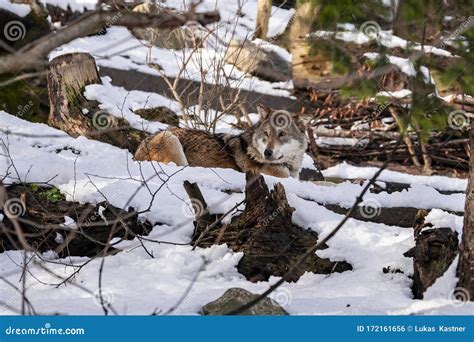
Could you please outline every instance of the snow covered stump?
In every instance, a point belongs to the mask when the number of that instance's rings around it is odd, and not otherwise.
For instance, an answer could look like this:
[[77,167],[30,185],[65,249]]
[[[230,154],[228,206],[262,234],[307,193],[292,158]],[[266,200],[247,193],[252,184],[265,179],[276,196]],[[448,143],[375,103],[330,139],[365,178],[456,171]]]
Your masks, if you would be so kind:
[[414,230],[414,234],[416,245],[408,251],[404,253],[404,257],[412,257],[414,268],[413,283],[412,290],[415,299],[422,299],[426,290],[440,277],[444,274],[454,260],[458,252],[458,247],[459,241],[456,232],[451,228],[447,227],[436,228],[430,223],[425,223],[425,218],[429,213],[425,210],[420,210],[417,215]]
[[[245,209],[240,216],[233,217],[229,224],[215,225],[211,229],[205,230],[205,234],[195,234],[193,241],[200,247],[208,247],[214,244],[225,243],[234,251],[245,253],[238,265],[238,271],[251,281],[266,281],[272,276],[283,276],[298,259],[312,246],[318,241],[318,235],[313,231],[303,229],[295,225],[292,221],[292,214],[294,210],[288,203],[283,185],[279,183],[270,192],[263,176],[249,173],[246,176],[245,203]],[[286,280],[296,282],[303,273],[308,272],[327,274],[334,272],[341,272],[352,269],[351,265],[344,261],[334,262],[328,259],[323,259],[314,254]]]

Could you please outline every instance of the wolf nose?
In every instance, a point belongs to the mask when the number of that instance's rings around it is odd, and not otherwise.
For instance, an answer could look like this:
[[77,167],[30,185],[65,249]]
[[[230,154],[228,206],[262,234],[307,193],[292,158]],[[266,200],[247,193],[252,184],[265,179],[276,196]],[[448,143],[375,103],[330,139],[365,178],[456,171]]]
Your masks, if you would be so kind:
[[265,149],[264,154],[265,157],[268,158],[272,156],[273,152],[273,151],[269,149]]

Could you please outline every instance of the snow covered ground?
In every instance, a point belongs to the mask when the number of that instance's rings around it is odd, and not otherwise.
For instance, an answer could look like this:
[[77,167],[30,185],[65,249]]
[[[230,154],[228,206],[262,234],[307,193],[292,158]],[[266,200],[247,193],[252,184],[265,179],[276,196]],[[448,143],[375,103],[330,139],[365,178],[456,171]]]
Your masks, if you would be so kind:
[[[0,110],[0,177],[6,183],[48,181],[58,187],[68,200],[96,203],[105,199],[117,207],[144,210],[151,204],[151,210],[140,215],[156,225],[147,238],[161,242],[141,241],[153,257],[146,253],[139,240],[123,241],[116,245],[123,252],[104,258],[103,295],[118,314],[147,314],[165,312],[174,307],[192,283],[192,289],[172,314],[198,314],[203,305],[217,298],[230,287],[241,287],[258,294],[278,279],[273,277],[267,282],[251,283],[238,273],[236,266],[242,256],[223,245],[192,251],[188,244],[194,227],[182,181],[187,180],[198,183],[213,213],[224,213],[242,200],[245,178],[243,174],[229,169],[180,168],[173,165],[134,161],[128,151],[82,137],[75,138],[43,124],[30,123]],[[402,255],[414,245],[413,229],[366,222],[351,219],[328,244],[329,248],[316,252],[322,257],[350,262],[354,270],[329,275],[305,274],[295,283],[286,283],[272,295],[289,313],[297,315],[306,314],[472,314],[474,303],[460,303],[451,296],[456,283],[455,272],[457,260],[428,291],[425,300],[413,300],[411,292],[412,260]],[[444,195],[435,190],[463,191],[467,184],[466,180],[435,176],[413,176],[385,170],[378,180],[412,184],[408,190],[391,193],[367,194],[364,202],[380,207],[411,206],[433,210],[427,219],[436,227],[449,226],[461,233],[462,218],[446,211],[463,211],[465,196],[460,193]],[[31,260],[26,280],[28,298],[39,314],[103,314],[97,297],[99,272],[102,259],[91,260],[72,280],[73,284],[55,286],[61,281]],[[315,231],[323,238],[343,217],[314,202],[331,203],[349,208],[361,190],[361,186],[347,182],[332,187],[291,179],[280,179],[267,176],[266,181],[270,187],[278,181],[284,185],[290,203],[296,210],[292,216],[295,224]],[[93,54],[99,66],[138,70],[152,74],[157,72],[145,65],[147,49],[124,28],[111,27],[106,35],[78,39],[54,51],[50,57],[73,51],[87,51]],[[89,85],[84,96],[101,103],[100,108],[129,121],[132,126],[152,133],[164,128],[164,124],[142,120],[133,110],[146,107],[165,106],[177,111],[176,102],[157,94],[126,90],[112,86],[108,78],[103,78],[103,85]],[[228,26],[240,21],[236,35],[247,37],[255,27],[256,2],[248,0],[244,6],[245,17],[235,19],[236,1],[218,1],[218,8]],[[19,251],[8,251],[0,254],[0,275],[13,284],[19,284],[24,254]],[[274,95],[289,96],[290,84],[275,84],[250,76],[241,82],[241,75],[235,70],[236,86]],[[161,65],[168,76],[175,76],[180,67],[179,62],[186,51],[174,51],[152,48],[153,61]],[[57,260],[51,253],[45,253],[44,258],[53,259],[48,268],[60,277],[68,277],[77,269],[70,264],[80,265],[91,259],[75,257]],[[377,169],[350,166],[344,163],[323,171],[325,176],[351,178],[370,177]],[[3,285],[0,294],[0,314],[13,314],[6,304],[19,309],[22,297],[11,287]],[[291,18],[292,12],[274,8],[270,24],[271,37],[280,32]],[[43,1],[62,5],[73,4],[75,9],[93,8],[94,0]],[[228,27],[222,26],[216,32],[224,42],[229,42]],[[216,6],[216,1],[205,0],[198,10],[213,10]],[[202,57],[212,59],[219,50],[204,48]],[[197,80],[196,70],[191,64],[185,76]],[[219,126],[218,130],[231,130],[228,121]],[[383,273],[386,267],[403,273]],[[166,2],[178,6],[182,0]],[[312,160],[308,157],[304,164],[309,166]],[[210,76],[208,83],[219,82]]]
[[[148,238],[177,243],[190,242],[193,227],[185,194],[182,184],[185,179],[198,183],[213,213],[223,213],[244,198],[241,193],[228,194],[224,190],[244,191],[244,174],[228,169],[179,168],[172,165],[162,165],[148,162],[134,162],[130,152],[82,137],[74,138],[45,125],[27,122],[0,111],[0,126],[11,131],[0,135],[8,156],[0,158],[0,176],[8,175],[5,181],[43,182],[49,180],[71,200],[96,203],[106,199],[114,206],[125,208],[130,206],[143,211],[153,198],[146,188],[140,188],[145,178],[151,193],[166,183],[157,194],[149,211],[141,216],[157,224]],[[449,296],[455,285],[455,265],[429,290],[429,300],[412,300],[410,276],[413,272],[411,259],[403,257],[403,253],[414,245],[412,229],[358,221],[351,219],[329,243],[329,248],[318,252],[319,256],[350,262],[354,269],[343,273],[327,275],[306,274],[296,283],[285,284],[274,296],[292,314],[457,314],[471,312],[472,304],[461,306]],[[173,314],[197,314],[203,305],[218,297],[231,287],[242,287],[254,292],[263,292],[274,280],[252,284],[237,272],[236,266],[242,254],[233,252],[224,245],[192,251],[190,246],[143,242],[154,258],[150,257],[140,246],[140,241],[123,241],[116,246],[124,251],[105,258],[103,285],[105,295],[119,314],[149,314],[157,309],[166,311],[175,305],[197,275],[197,280],[190,293]],[[412,183],[410,190],[397,193],[368,194],[364,201],[387,206],[414,206],[435,209],[428,219],[437,226],[449,225],[460,232],[463,219],[443,210],[462,211],[464,199],[463,194],[441,195],[431,186],[447,190],[463,190],[466,181],[441,177],[419,177],[385,171],[380,179]],[[323,237],[343,218],[310,200],[315,200],[349,206],[362,187],[348,182],[331,187],[296,180],[265,177],[269,186],[280,181],[285,186],[290,204],[296,208],[293,219],[299,226],[315,230]],[[101,314],[102,310],[93,294],[71,285],[55,287],[59,280],[35,264],[30,263],[28,296],[37,311],[43,313],[86,314]],[[21,274],[22,254],[19,250],[0,253],[0,273],[13,283],[18,283]],[[75,283],[96,291],[101,260],[97,259],[87,264],[74,279]],[[74,268],[63,264],[80,264],[89,259],[75,257],[57,261],[47,267],[63,278],[74,272]],[[326,175],[368,176],[375,170],[368,168],[355,168],[344,164],[325,171]],[[20,297],[13,288],[3,287],[0,300],[16,307],[20,306]],[[400,270],[404,273],[383,273],[383,267]],[[1,314],[13,313],[6,307],[0,306]]]
[[[205,0],[197,7],[197,11],[206,11],[219,10],[221,21],[217,23],[207,25],[204,34],[207,38],[204,47],[194,52],[194,49],[170,50],[154,47],[150,51],[146,45],[131,34],[129,30],[123,27],[109,27],[105,35],[86,37],[77,39],[57,49],[50,54],[50,59],[66,53],[77,52],[89,52],[94,56],[99,67],[103,66],[126,70],[134,70],[153,75],[160,75],[156,70],[148,66],[146,62],[147,54],[151,55],[151,62],[160,66],[166,76],[173,77],[179,75],[184,78],[201,82],[201,65],[207,70],[205,82],[213,84],[228,84],[234,88],[242,88],[262,93],[283,96],[290,96],[289,90],[293,89],[292,81],[272,83],[243,73],[231,65],[223,62],[227,46],[232,39],[243,41],[250,40],[254,30],[257,10],[257,2],[250,0],[242,1],[241,14],[237,15],[239,9],[238,2],[233,0]],[[286,10],[274,6],[269,24],[269,38],[273,37],[283,32],[292,16],[295,10]],[[190,1],[174,0],[165,2],[167,6],[179,9],[188,8]],[[264,49],[271,45],[274,49],[285,50],[273,44],[269,44],[262,41],[256,41],[257,45]],[[292,57],[285,51],[280,54],[288,58]],[[191,54],[190,62],[185,63]]]

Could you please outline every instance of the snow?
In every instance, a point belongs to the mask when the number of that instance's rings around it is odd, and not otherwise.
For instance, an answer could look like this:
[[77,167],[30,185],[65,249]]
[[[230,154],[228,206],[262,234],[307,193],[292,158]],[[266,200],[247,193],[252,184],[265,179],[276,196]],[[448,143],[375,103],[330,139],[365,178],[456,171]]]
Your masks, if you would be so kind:
[[463,217],[451,214],[438,209],[433,209],[428,215],[425,219],[425,222],[433,224],[433,227],[427,227],[422,230],[427,230],[439,228],[450,228],[457,232],[459,237],[462,235],[463,221]]
[[[0,178],[5,182],[47,182],[58,187],[68,200],[84,203],[98,203],[106,200],[116,207],[141,211],[139,218],[153,223],[152,232],[143,241],[114,239],[114,246],[122,252],[102,258],[70,257],[61,260],[53,250],[35,256],[28,254],[30,268],[26,280],[28,298],[40,314],[104,314],[98,299],[98,275],[104,261],[102,294],[118,314],[140,314],[165,313],[175,306],[192,284],[190,292],[172,314],[198,314],[203,305],[219,297],[230,287],[240,287],[259,294],[279,279],[274,276],[265,282],[251,283],[236,270],[242,255],[223,245],[193,249],[189,244],[194,229],[188,197],[182,186],[185,180],[197,183],[208,203],[210,212],[216,214],[227,212],[244,199],[245,175],[230,169],[180,167],[152,162],[136,162],[128,151],[83,137],[74,138],[47,125],[28,122],[0,110]],[[351,263],[353,270],[329,275],[305,274],[295,283],[286,283],[272,296],[292,315],[434,314],[465,314],[474,311],[473,303],[461,305],[452,296],[456,283],[457,259],[428,290],[424,300],[413,300],[411,291],[413,268],[411,259],[402,254],[414,246],[413,229],[350,219],[328,243],[328,248],[317,252],[318,256]],[[175,51],[151,47],[151,60],[162,67],[164,75],[201,81],[200,66],[206,67],[205,83],[225,84],[224,75],[232,82],[229,86],[279,96],[290,96],[293,86],[291,82],[273,83],[246,75],[226,63],[218,73],[212,66],[223,59],[226,47],[231,39],[248,39],[254,32],[257,0],[244,1],[238,17],[238,1],[203,0],[197,11],[219,10],[222,22],[206,26],[215,33],[182,72],[184,59],[190,56],[191,49]],[[378,178],[378,184],[384,188],[384,182],[408,183],[411,187],[398,193],[366,193],[363,204],[377,209],[381,207],[414,207],[432,210],[425,220],[437,227],[450,227],[461,235],[463,218],[450,212],[463,212],[467,180],[437,176],[417,176],[386,170]],[[314,230],[323,239],[344,217],[325,208],[322,204],[335,204],[349,209],[364,186],[347,181],[339,184],[305,182],[293,178],[283,179],[265,176],[269,188],[278,182],[284,185],[289,204],[294,207],[293,222],[303,228]],[[145,63],[148,48],[122,27],[109,27],[105,35],[81,38],[60,47],[50,54],[49,59],[70,52],[90,52],[99,66],[138,71],[155,76],[161,75]],[[128,121],[134,128],[153,133],[168,127],[162,123],[145,120],[134,113],[137,109],[164,106],[181,115],[178,103],[158,94],[112,86],[110,77],[102,77],[102,84],[87,85],[84,95],[88,100],[98,101],[100,109]],[[255,40],[261,48],[274,51],[289,62],[292,56],[286,50],[273,44],[274,38],[285,30],[295,11],[273,7],[269,27],[269,42]],[[0,273],[9,281],[16,284],[22,275],[23,251],[0,252]],[[322,171],[324,176],[352,179],[371,178],[378,169],[373,167],[358,167],[342,163]],[[337,39],[365,44],[370,38],[357,30],[354,24],[338,24]],[[40,0],[78,11],[95,8],[97,0]],[[387,47],[408,47],[408,42],[385,31],[380,31],[377,42]],[[12,287],[2,287],[0,302],[19,308],[22,299]],[[210,115],[224,115],[215,131],[235,133],[235,117],[215,111]],[[318,145],[357,145],[365,141],[351,138],[317,138]],[[389,55],[389,60],[408,75],[414,76],[414,65],[407,59]],[[435,47],[415,45],[414,49],[445,56],[451,53]],[[191,1],[168,0],[165,5],[180,9],[186,8]],[[0,7],[13,6],[16,13],[26,13],[24,7],[0,0]],[[399,97],[409,95],[406,89],[398,92],[382,92],[377,95]],[[67,278],[87,262],[68,285],[55,286]],[[63,226],[75,230],[78,224],[65,215]],[[7,305],[0,305],[0,314],[14,314]],[[186,109],[202,117],[205,113],[196,106]],[[304,166],[314,168],[311,158],[305,155]],[[66,238],[56,233],[55,242],[60,245]],[[54,261],[46,264],[48,271],[38,265],[41,260]],[[431,80],[429,70],[423,67],[424,78]],[[334,33],[319,31],[314,36],[328,36]],[[456,191],[448,196],[437,190]],[[257,115],[249,113],[250,120],[257,121]],[[97,211],[105,221],[102,206]]]
[[455,287],[459,278],[456,277],[456,269],[458,264],[459,258],[457,255],[452,263],[442,276],[437,279],[433,285],[426,290],[423,300],[416,301],[407,308],[403,310],[398,310],[393,313],[396,314],[406,315],[421,314],[428,314],[444,315],[448,314],[465,315],[472,315],[473,305],[457,299],[454,294],[456,290],[461,290],[461,296],[467,296],[465,289]]
[[31,11],[30,6],[26,4],[16,4],[12,3],[8,0],[0,0],[0,9],[3,9],[13,13],[20,17],[24,17],[30,13]]
[[102,104],[98,105],[100,109],[120,118],[126,119],[132,127],[152,133],[155,133],[160,130],[166,129],[168,125],[158,122],[146,121],[132,111],[136,111],[134,110],[163,106],[172,110],[176,113],[180,112],[179,106],[176,102],[155,93],[150,93],[136,90],[128,91],[124,88],[111,85],[111,80],[108,76],[101,79],[103,84],[95,84],[87,86],[84,95],[88,100],[96,100]]
[[44,5],[49,4],[55,6],[57,6],[65,10],[69,7],[72,11],[76,11],[83,12],[85,8],[87,10],[91,10],[95,9],[98,1],[96,0],[40,0]]
[[[402,72],[412,77],[416,75],[416,70],[413,63],[410,59],[394,56],[386,55],[390,63],[397,66]],[[433,79],[430,73],[428,68],[424,66],[420,66],[420,71],[423,75],[427,83],[434,83]],[[371,52],[368,52],[363,55],[372,60],[374,60],[378,58],[380,54]]]
[[324,137],[320,138],[316,138],[316,142],[318,146],[355,146],[361,142],[361,140],[354,138],[350,138],[330,137]]
[[393,98],[397,98],[399,99],[411,96],[412,92],[411,90],[407,89],[401,89],[401,90],[390,92],[392,91],[385,91],[379,92],[375,95],[377,96],[381,96]]
[[78,228],[76,222],[72,218],[68,216],[64,216],[65,221],[61,226],[68,229],[74,230]]
[[[223,213],[243,199],[244,175],[234,170],[185,167],[146,162],[136,163],[128,151],[82,137],[74,138],[43,124],[30,123],[0,111],[0,126],[9,130],[9,134],[1,133],[0,137],[11,158],[0,158],[0,175],[4,176],[13,161],[18,174],[10,173],[5,180],[6,184],[19,178],[24,181],[44,181],[49,178],[69,200],[97,203],[104,200],[103,194],[113,206],[143,210],[149,205],[152,194],[140,186],[145,178],[152,193],[160,187],[150,211],[139,215],[157,224],[147,238],[181,244],[190,242],[193,226],[187,211],[186,194],[182,186],[184,180],[196,182],[209,202],[211,213]],[[427,314],[443,312],[458,313],[458,302],[445,296],[446,290],[452,290],[454,273],[448,270],[440,285],[435,284],[428,301],[412,300],[411,289],[412,260],[402,255],[414,245],[412,229],[350,219],[340,232],[328,244],[329,248],[317,252],[319,256],[351,263],[354,270],[330,275],[304,274],[297,283],[285,283],[276,298],[284,298],[285,309],[292,314],[384,314],[421,312]],[[163,313],[175,305],[191,283],[195,282],[190,293],[173,314],[198,314],[202,305],[219,297],[230,287],[242,287],[257,294],[261,292],[278,279],[273,276],[268,282],[250,283],[235,268],[243,254],[233,252],[225,245],[192,251],[190,245],[175,245],[142,241],[153,257],[148,256],[137,240],[117,242],[123,252],[104,258],[103,290],[118,314],[150,314],[156,310]],[[56,262],[47,264],[48,268],[60,277],[68,277],[75,269],[67,263],[78,265],[89,261],[73,279],[73,284],[59,287],[47,285],[58,283],[58,279],[31,261],[28,295],[36,310],[42,313],[103,314],[97,299],[97,281],[101,260],[75,257],[60,260],[50,251],[40,257]],[[330,211],[314,201],[350,206],[362,187],[348,182],[330,187],[290,178],[280,179],[267,176],[266,181],[270,187],[278,181],[284,185],[290,205],[296,208],[293,218],[294,223],[317,232],[324,238],[343,216]],[[440,195],[432,187],[462,190],[467,181],[442,177],[413,176],[385,170],[380,181],[405,181],[413,186],[402,193],[383,194],[368,194],[365,199],[386,206],[414,205],[426,208],[436,208],[428,218],[434,222],[460,225],[461,219],[443,210],[462,210],[464,194]],[[8,251],[0,254],[0,269],[9,281],[16,282],[21,275],[22,251]],[[371,176],[375,168],[358,168],[342,164],[325,171],[326,175]],[[18,308],[21,300],[10,287],[0,293],[0,299]],[[128,97],[134,101],[143,101],[148,95],[138,93]],[[399,269],[404,273],[383,273],[382,268]],[[4,306],[0,308],[2,314],[14,313]],[[74,148],[78,154],[63,150],[65,146]],[[56,236],[56,242],[64,241],[61,236]],[[89,288],[86,293],[79,285]],[[127,94],[118,92],[116,98]]]
[[359,45],[368,43],[374,39],[382,46],[389,48],[396,48],[398,47],[407,50],[423,51],[423,52],[445,57],[455,57],[452,53],[444,49],[428,45],[422,45],[418,43],[408,41],[395,35],[389,30],[379,30],[373,35],[377,37],[367,35],[363,32],[354,30],[354,27],[348,26],[339,26],[339,28],[348,29],[344,31],[331,31],[319,30],[310,34],[309,36],[315,38],[333,38],[347,42],[351,42]]
[[[426,185],[440,190],[461,191],[465,191],[467,187],[467,180],[463,179],[440,176],[425,176],[411,175],[388,170],[384,170],[378,179],[382,181],[413,184]],[[342,163],[332,167],[331,167],[323,171],[323,175],[326,177],[335,177],[351,179],[364,178],[369,179],[377,172],[378,168],[372,167],[359,167],[350,165],[346,163]]]
[[[239,9],[238,2],[231,0],[226,1],[206,0],[197,7],[198,11],[210,11],[218,9],[221,17],[221,22],[207,25],[206,29],[212,32],[202,48],[196,50],[192,49],[170,50],[153,47],[149,50],[145,43],[137,39],[124,27],[109,27],[105,35],[91,36],[77,39],[52,51],[49,56],[50,60],[60,55],[75,52],[88,52],[94,56],[99,67],[104,66],[124,70],[134,70],[159,77],[160,73],[146,63],[147,54],[150,54],[152,63],[159,65],[163,70],[163,74],[169,77],[181,76],[183,78],[201,82],[201,66],[207,71],[204,81],[210,84],[220,84],[227,85],[233,88],[240,88],[266,94],[289,97],[293,88],[292,81],[273,83],[243,73],[230,64],[223,62],[227,46],[233,38],[242,41],[251,39],[255,26],[257,2],[255,0],[243,2],[243,6],[240,10],[242,16],[235,15]],[[269,37],[271,38],[283,32],[294,13],[294,10],[286,10],[273,6],[269,26]],[[272,43],[270,38],[270,42],[256,41],[262,49],[272,50],[291,62],[291,56],[286,50]],[[165,2],[167,6],[182,10],[189,7],[189,1],[174,0]],[[189,59],[188,63],[184,62]]]

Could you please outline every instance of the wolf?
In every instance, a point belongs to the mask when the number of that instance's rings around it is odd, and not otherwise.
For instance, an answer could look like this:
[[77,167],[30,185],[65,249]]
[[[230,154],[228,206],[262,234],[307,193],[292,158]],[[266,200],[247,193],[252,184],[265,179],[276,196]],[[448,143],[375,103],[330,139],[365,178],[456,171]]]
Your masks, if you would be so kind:
[[305,132],[305,123],[297,116],[283,110],[271,110],[259,105],[258,110],[260,117],[258,122],[238,135],[224,134],[213,134],[202,130],[183,128],[173,128],[159,132],[141,142],[134,156],[135,161],[157,161],[165,163],[172,162],[180,166],[190,166],[220,168],[231,168],[241,172],[261,173],[282,178],[293,177],[298,178],[304,156],[308,146],[308,142]]

